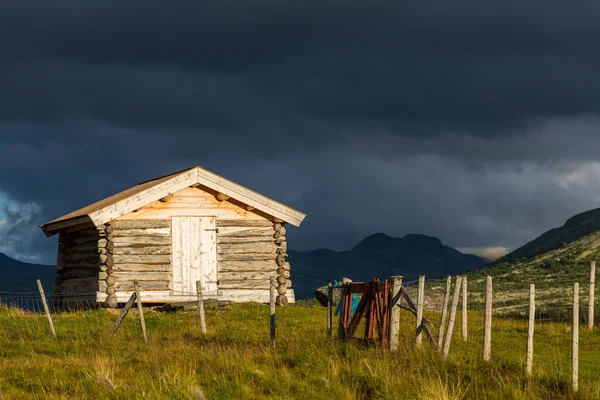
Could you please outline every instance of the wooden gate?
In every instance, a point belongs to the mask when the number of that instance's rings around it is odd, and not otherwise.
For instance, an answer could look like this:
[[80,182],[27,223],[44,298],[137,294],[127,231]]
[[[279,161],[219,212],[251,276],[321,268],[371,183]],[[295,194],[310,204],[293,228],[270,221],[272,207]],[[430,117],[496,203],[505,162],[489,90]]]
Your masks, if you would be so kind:
[[[339,316],[343,319],[343,326],[346,327],[345,332],[345,337],[363,340],[368,343],[372,343],[376,340],[384,347],[388,346],[391,294],[391,282],[388,280],[381,282],[377,278],[364,283],[348,283],[344,292],[343,303],[343,315]],[[352,294],[362,294],[360,301],[353,316],[351,314]],[[363,317],[365,318],[364,336],[361,338],[355,336],[358,327]]]

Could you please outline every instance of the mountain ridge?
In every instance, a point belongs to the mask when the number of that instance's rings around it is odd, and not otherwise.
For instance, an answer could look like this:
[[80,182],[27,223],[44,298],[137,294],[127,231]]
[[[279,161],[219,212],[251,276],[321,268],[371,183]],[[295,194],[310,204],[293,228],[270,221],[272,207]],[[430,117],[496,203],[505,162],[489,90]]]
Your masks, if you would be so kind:
[[52,293],[54,289],[54,280],[56,276],[55,266],[31,263],[23,262],[12,258],[5,254],[0,252],[0,292],[35,292],[38,290],[36,280],[40,279],[46,293]]
[[570,217],[562,226],[548,230],[539,236],[511,252],[491,263],[490,266],[505,263],[513,264],[526,261],[538,256],[568,245],[590,234],[592,234],[600,230],[600,208],[588,210]]
[[477,256],[463,253],[442,243],[440,239],[422,234],[408,234],[399,239],[380,232],[365,237],[349,250],[337,251],[321,248],[322,249],[299,251],[287,250],[292,268],[292,286],[298,299],[313,297],[315,288],[334,280],[339,280],[343,277],[348,277],[355,281],[365,281],[376,277],[383,279],[393,275],[415,276],[420,274],[429,275],[458,274],[484,266],[488,262]]

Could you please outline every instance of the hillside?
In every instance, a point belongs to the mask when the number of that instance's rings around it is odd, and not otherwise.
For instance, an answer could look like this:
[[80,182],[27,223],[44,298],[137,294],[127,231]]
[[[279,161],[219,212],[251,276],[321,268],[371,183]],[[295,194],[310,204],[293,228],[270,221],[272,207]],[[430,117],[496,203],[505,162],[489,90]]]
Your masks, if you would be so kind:
[[589,282],[590,261],[595,260],[600,261],[600,208],[579,214],[571,218],[561,227],[553,229],[498,260],[470,274],[471,299],[476,307],[483,305],[484,277],[488,275],[492,276],[494,281],[494,311],[503,314],[523,314],[527,307],[529,283],[536,283],[536,306],[540,315],[545,313],[554,317],[568,317],[572,299],[572,288],[575,281],[581,282],[581,303],[585,304],[588,295],[586,287]]
[[41,279],[44,289],[46,293],[51,293],[54,288],[54,281],[56,274],[54,266],[26,263],[13,259],[0,252],[0,292],[34,292],[38,290],[36,280]]
[[423,235],[411,234],[401,238],[395,238],[382,233],[378,233],[367,237],[350,250],[338,252],[326,249],[321,249],[309,251],[288,251],[290,261],[292,265],[292,279],[296,297],[300,299],[314,296],[314,288],[325,285],[330,281],[339,280],[343,277],[348,277],[355,281],[369,280],[375,277],[384,278],[394,275],[414,276],[420,274],[433,275],[462,273],[484,266],[487,262],[473,255],[464,254],[450,247],[443,245],[439,239]]
[[581,213],[571,218],[562,226],[548,231],[540,236],[494,262],[492,265],[506,263],[514,263],[528,260],[532,258],[567,245],[580,239],[587,235],[594,233],[600,230],[600,208]]

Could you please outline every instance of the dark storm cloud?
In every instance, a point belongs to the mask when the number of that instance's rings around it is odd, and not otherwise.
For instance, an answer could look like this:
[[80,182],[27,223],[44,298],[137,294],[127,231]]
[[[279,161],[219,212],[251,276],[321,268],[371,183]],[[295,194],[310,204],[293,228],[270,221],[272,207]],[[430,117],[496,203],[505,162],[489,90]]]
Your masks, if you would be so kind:
[[[143,118],[128,114],[127,124],[155,123],[196,125],[206,117],[199,107],[194,114],[187,111],[200,95],[217,94],[219,85],[228,84],[217,75],[235,76],[251,89],[257,89],[280,107],[293,107],[297,112],[321,119],[364,119],[404,129],[410,123],[418,135],[437,133],[441,128],[464,129],[481,136],[498,130],[505,134],[510,128],[548,115],[569,117],[597,113],[599,82],[593,78],[600,65],[597,18],[600,6],[593,2],[582,2],[577,6],[560,2],[506,2],[496,5],[478,2],[447,3],[441,2],[400,3],[391,1],[366,2],[350,1],[310,1],[298,3],[263,1],[239,2],[156,2],[54,2],[23,1],[1,5],[0,20],[4,56],[18,65],[57,60],[65,62],[63,79],[72,89],[80,84],[72,78],[93,80],[109,94],[118,95],[112,86],[126,80],[123,100],[147,111]],[[122,102],[101,102],[108,94],[86,83],[82,86],[99,94],[99,115],[124,123]],[[173,93],[158,101],[157,96],[170,87]],[[43,113],[61,112],[53,107],[43,107]],[[189,89],[187,85],[190,78],[196,82]],[[78,65],[90,66],[90,71]]]
[[382,231],[397,235],[415,232],[437,235],[452,245],[466,247],[515,246],[596,202],[595,191],[600,189],[589,170],[598,159],[600,141],[597,137],[600,102],[599,4],[592,2],[481,2],[305,1],[296,3],[267,1],[209,1],[49,2],[26,0],[0,2],[0,205],[10,201],[19,206],[0,215],[0,224],[12,239],[0,242],[0,250],[52,259],[54,242],[45,240],[36,225],[152,177],[199,164],[310,214],[302,228],[289,232],[298,247],[349,247],[366,234]]

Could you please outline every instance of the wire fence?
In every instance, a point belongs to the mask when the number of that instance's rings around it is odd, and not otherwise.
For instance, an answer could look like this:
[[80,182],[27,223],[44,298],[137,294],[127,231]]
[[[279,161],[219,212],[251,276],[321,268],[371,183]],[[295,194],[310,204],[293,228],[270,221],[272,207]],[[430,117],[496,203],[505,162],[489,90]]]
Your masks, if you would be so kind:
[[[533,337],[533,354],[534,364],[553,369],[564,375],[571,372],[574,357],[571,338],[574,320],[581,325],[580,346],[582,351],[576,362],[581,368],[581,379],[594,379],[598,355],[595,350],[600,344],[600,339],[595,331],[588,328],[589,316],[593,315],[596,322],[600,320],[595,310],[590,314],[588,299],[590,290],[596,290],[589,275],[538,284],[535,288],[535,311],[532,319],[536,328]],[[17,340],[35,340],[42,334],[48,334],[51,328],[47,317],[46,306],[50,317],[60,319],[55,328],[59,336],[68,336],[74,340],[92,335],[110,335],[114,328],[115,322],[127,303],[129,291],[125,296],[121,295],[114,313],[107,313],[102,302],[97,302],[97,292],[69,294],[65,293],[47,293],[42,296],[39,292],[0,292],[0,333]],[[415,304],[422,303],[425,314],[431,323],[431,332],[437,340],[441,329],[448,329],[448,320],[453,317],[455,321],[452,343],[455,352],[459,354],[472,354],[482,352],[486,326],[486,276],[468,275],[466,286],[455,292],[456,277],[452,277],[449,290],[446,275],[430,275],[423,279],[423,302],[418,302],[419,276],[403,276],[403,284]],[[517,362],[524,362],[529,335],[530,283],[526,277],[519,281],[509,277],[497,276],[492,278],[491,358],[497,357],[509,359],[517,352]],[[203,290],[202,295],[204,302],[218,305],[222,302],[248,301],[247,294],[236,294],[229,291],[228,297],[224,299],[220,290]],[[172,297],[192,304],[196,302],[198,293],[193,290],[171,292]],[[578,313],[574,316],[574,288],[575,278],[580,283]],[[139,322],[134,318],[135,323],[130,321],[125,329],[132,334],[140,335]],[[265,303],[269,302],[269,291],[255,291],[262,294],[254,300]],[[144,307],[160,303],[150,297],[144,299]],[[414,317],[402,317],[402,324],[415,324]],[[445,305],[448,315],[446,321],[442,322],[441,315]],[[457,292],[462,301],[452,299]],[[451,317],[454,302],[456,314]],[[545,339],[536,341],[537,336]]]

